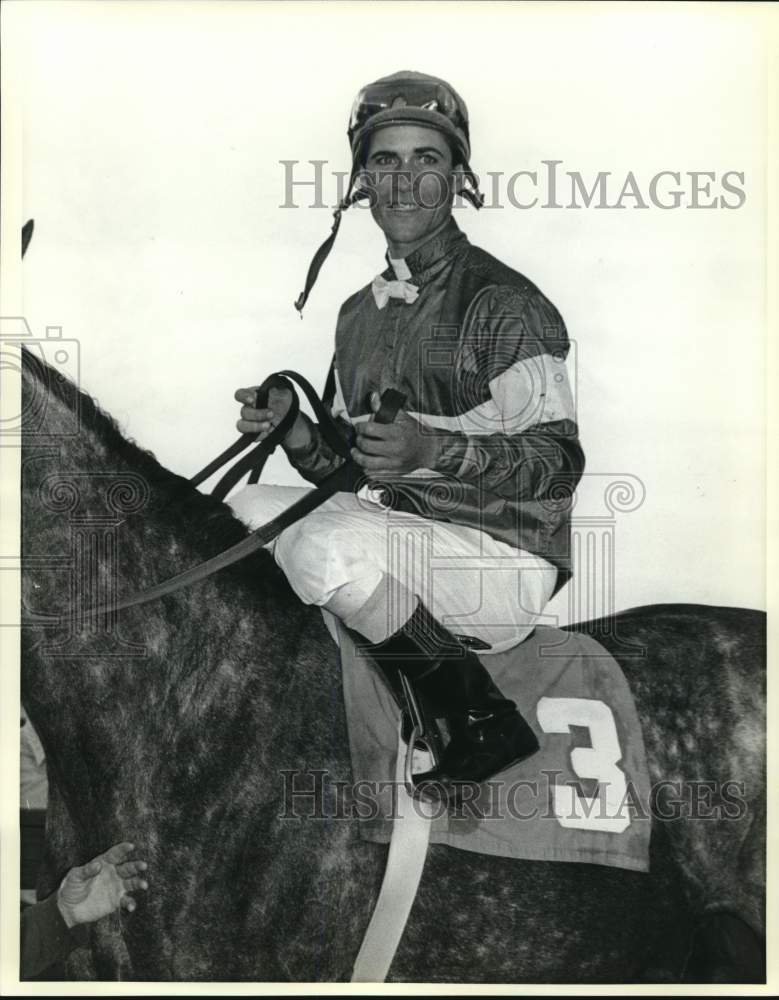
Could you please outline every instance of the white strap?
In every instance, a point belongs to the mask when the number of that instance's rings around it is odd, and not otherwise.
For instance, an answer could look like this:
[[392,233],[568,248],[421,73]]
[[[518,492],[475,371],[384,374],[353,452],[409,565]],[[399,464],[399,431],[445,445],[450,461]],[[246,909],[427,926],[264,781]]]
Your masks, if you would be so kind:
[[[406,790],[404,780],[406,745],[399,738],[399,748],[396,762],[395,779],[398,786],[397,804],[398,812],[394,819],[386,871],[376,905],[353,969],[351,982],[384,982],[398,947],[415,898],[425,862],[432,822],[438,808],[436,803],[421,799],[413,799]],[[421,759],[423,755],[414,753],[414,771],[426,770],[432,763]]]

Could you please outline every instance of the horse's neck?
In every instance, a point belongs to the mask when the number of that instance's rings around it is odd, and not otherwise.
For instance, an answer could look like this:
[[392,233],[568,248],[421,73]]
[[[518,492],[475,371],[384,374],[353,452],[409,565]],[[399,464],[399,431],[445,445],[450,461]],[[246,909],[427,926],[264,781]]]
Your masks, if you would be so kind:
[[[348,783],[350,768],[337,652],[316,609],[301,605],[268,552],[263,551],[175,595],[118,613],[117,622],[89,621],[58,630],[28,627],[23,630],[23,698],[47,751],[50,778],[63,804],[48,832],[52,868],[61,871],[124,839],[139,845],[155,874],[156,901],[133,930],[132,963],[139,978],[182,978],[205,961],[190,927],[215,920],[268,945],[259,955],[228,945],[208,961],[217,978],[334,978],[342,974],[361,920],[362,896],[354,898],[355,866],[367,861],[354,847],[354,823],[317,818],[312,771],[325,772],[318,788],[334,780]],[[80,430],[74,417],[73,392],[51,391],[30,365],[25,372],[26,391],[44,398],[46,439],[32,433],[24,439],[23,593],[25,610],[38,614],[66,612],[74,589],[85,610],[100,604],[110,583],[119,597],[137,592],[199,562],[247,534],[226,507],[198,493],[134,446],[83,396]],[[311,945],[335,914],[340,944],[311,956]],[[134,494],[144,494],[137,513],[110,511],[112,506],[132,506]]]
[[[89,823],[113,823],[112,804],[123,794],[126,807],[135,798],[140,825],[151,801],[168,810],[165,796],[207,807],[223,801],[228,787],[239,800],[250,787],[257,803],[279,803],[284,797],[286,771],[322,765],[344,778],[348,759],[336,653],[317,610],[301,606],[268,553],[263,552],[171,597],[119,613],[117,621],[57,632],[27,631],[23,684],[25,701],[53,757],[55,773],[71,806]],[[62,600],[75,585],[84,609],[104,601],[106,580],[115,581],[114,596],[133,594],[198,562],[247,534],[226,507],[198,493],[119,436],[98,412],[90,425],[82,414],[82,429],[41,450],[26,468],[24,542],[28,607],[41,612],[63,612]],[[67,560],[91,541],[98,548],[78,564],[88,570],[65,586],[55,570],[35,567],[37,561]],[[73,408],[53,395],[45,418],[51,427],[72,428]],[[106,510],[106,505],[131,507],[145,490],[146,499],[137,513]],[[36,606],[36,586],[48,595],[48,606]],[[123,806],[124,822],[133,822]]]

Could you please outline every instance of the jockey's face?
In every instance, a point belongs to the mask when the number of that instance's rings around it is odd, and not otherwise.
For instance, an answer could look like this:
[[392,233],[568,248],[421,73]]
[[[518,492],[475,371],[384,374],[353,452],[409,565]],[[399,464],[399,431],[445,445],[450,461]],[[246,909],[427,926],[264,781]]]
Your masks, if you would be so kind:
[[366,177],[362,184],[372,189],[372,216],[386,236],[390,256],[397,258],[406,257],[425,242],[448,221],[452,209],[453,187],[453,158],[448,142],[439,130],[417,125],[404,124],[381,127],[370,136],[365,158]]

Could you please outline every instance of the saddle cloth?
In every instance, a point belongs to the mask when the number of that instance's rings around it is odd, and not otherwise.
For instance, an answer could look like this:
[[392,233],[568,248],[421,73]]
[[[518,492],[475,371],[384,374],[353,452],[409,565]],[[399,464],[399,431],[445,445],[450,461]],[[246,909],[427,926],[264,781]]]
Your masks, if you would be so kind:
[[[514,700],[540,740],[541,751],[478,787],[476,797],[450,812],[442,805],[433,819],[430,842],[481,853],[520,859],[591,863],[648,872],[651,824],[650,785],[640,724],[627,682],[616,660],[596,641],[588,636],[539,626],[525,641],[507,652],[481,657],[500,690]],[[406,751],[399,737],[399,709],[370,658],[359,653],[346,629],[328,622],[339,643],[353,773],[361,835],[366,840],[385,843],[390,840],[396,789],[394,782],[396,753]]]

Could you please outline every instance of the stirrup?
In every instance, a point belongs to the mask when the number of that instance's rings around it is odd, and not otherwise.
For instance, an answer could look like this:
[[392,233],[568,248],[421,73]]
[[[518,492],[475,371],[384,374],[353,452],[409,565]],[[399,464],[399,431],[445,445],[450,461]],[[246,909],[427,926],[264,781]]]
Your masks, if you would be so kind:
[[407,745],[404,768],[404,783],[407,794],[414,798],[420,798],[420,791],[414,782],[413,762],[415,753],[420,752],[427,753],[431,761],[441,761],[434,741],[422,734],[417,726],[413,726]]
[[[431,718],[425,710],[424,702],[418,693],[411,678],[405,673],[398,671],[403,705],[401,706],[402,718],[401,733],[409,732],[404,771],[404,781],[408,794],[417,798],[430,798],[413,780],[413,762],[415,750],[427,753],[431,763],[425,770],[434,770],[440,765],[445,749],[444,741],[437,721]],[[477,638],[459,634],[456,638],[466,648],[479,651],[491,649],[490,645]],[[453,734],[447,729],[447,744]]]
[[405,787],[410,796],[418,796],[418,791],[413,781],[413,757],[416,750],[427,753],[434,767],[439,766],[443,753],[442,739],[436,721],[429,718],[411,680],[406,674],[399,674],[404,704],[402,711],[403,722],[401,731],[405,733],[410,725],[410,734],[407,740],[407,748],[404,775]]

